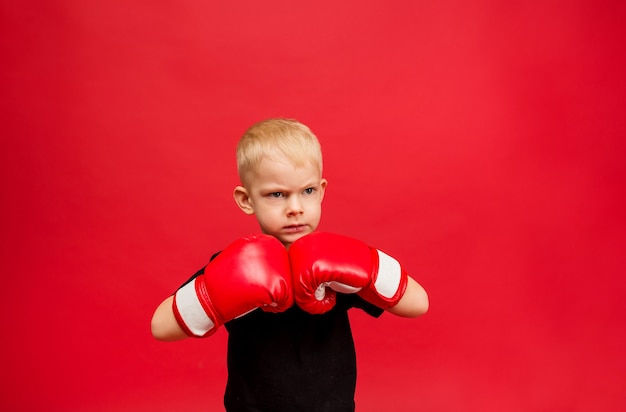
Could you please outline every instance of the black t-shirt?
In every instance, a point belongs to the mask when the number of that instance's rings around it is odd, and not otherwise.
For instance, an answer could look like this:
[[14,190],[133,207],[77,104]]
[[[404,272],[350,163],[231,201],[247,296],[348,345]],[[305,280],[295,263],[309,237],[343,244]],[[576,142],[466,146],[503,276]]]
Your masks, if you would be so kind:
[[[354,397],[356,382],[356,354],[348,314],[350,308],[356,307],[375,317],[381,316],[383,310],[365,301],[355,294],[338,294],[335,307],[322,315],[312,315],[303,311],[296,305],[282,313],[269,313],[259,309],[224,324],[229,334],[227,360],[228,378],[224,399],[227,412],[350,412],[355,410]],[[201,274],[203,269],[193,276]]]

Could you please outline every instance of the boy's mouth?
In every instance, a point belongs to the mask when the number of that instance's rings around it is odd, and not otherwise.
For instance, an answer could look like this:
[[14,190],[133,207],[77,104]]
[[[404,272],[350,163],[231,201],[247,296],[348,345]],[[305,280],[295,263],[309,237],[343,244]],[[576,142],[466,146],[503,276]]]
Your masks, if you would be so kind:
[[301,224],[292,224],[294,225],[289,225],[284,227],[284,229],[286,232],[293,233],[297,233],[302,231],[305,230],[306,226],[307,225]]

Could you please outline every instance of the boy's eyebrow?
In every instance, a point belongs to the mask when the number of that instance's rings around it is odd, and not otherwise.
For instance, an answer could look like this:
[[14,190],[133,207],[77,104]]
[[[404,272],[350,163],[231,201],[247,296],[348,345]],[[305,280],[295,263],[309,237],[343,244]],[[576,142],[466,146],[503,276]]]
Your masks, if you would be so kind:
[[272,183],[268,184],[262,185],[258,187],[258,190],[262,192],[278,192],[287,190],[289,189],[285,186],[277,183]]
[[[259,190],[263,192],[277,192],[288,191],[291,189],[284,185],[277,183],[270,183],[259,187]],[[311,187],[316,187],[320,185],[320,179],[314,179],[309,181],[303,185],[299,186],[297,190],[305,189]]]
[[319,179],[315,179],[310,181],[304,185],[303,184],[302,188],[306,188],[315,186],[319,186],[320,185],[320,181]]

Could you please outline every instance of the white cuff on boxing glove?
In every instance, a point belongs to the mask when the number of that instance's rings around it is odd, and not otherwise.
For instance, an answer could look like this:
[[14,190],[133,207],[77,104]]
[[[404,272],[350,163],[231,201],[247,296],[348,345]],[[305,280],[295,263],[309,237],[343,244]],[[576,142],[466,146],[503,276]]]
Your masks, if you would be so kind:
[[379,260],[378,274],[373,286],[378,293],[385,298],[392,299],[398,292],[401,286],[402,280],[402,269],[400,263],[392,257],[379,250],[376,250],[378,254]]
[[179,289],[174,296],[173,308],[176,319],[181,327],[189,336],[202,337],[210,336],[215,330],[215,323],[208,315],[198,296],[197,285],[198,278],[196,278]]
[[381,251],[374,249],[378,262],[372,281],[368,287],[359,292],[359,295],[369,302],[381,308],[386,309],[396,305],[400,300],[406,290],[408,280],[407,275],[397,260]]

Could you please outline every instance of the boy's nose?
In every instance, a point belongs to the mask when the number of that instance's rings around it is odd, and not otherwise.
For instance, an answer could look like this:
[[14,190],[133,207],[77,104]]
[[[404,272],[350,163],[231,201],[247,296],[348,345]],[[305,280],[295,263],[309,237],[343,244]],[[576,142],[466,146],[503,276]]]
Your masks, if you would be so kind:
[[303,208],[302,203],[298,197],[294,196],[289,199],[288,208],[288,214],[291,215],[302,214],[303,212]]

